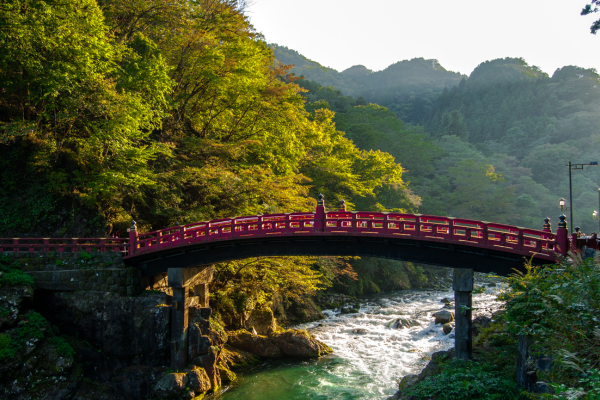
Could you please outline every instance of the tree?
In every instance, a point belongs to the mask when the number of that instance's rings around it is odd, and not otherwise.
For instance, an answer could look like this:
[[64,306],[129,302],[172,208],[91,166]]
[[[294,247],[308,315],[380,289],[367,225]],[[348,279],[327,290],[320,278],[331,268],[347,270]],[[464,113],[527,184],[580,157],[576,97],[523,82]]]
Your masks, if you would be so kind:
[[[599,11],[600,0],[591,0],[590,4],[588,4],[582,9],[581,14],[583,16],[598,12]],[[594,34],[600,29],[600,19],[593,22],[590,28],[591,33]]]

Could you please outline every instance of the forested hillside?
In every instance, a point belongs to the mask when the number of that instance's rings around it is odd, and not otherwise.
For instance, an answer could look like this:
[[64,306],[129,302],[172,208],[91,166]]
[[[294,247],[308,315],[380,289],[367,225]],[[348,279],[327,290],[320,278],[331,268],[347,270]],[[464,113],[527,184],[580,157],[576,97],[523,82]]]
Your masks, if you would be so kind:
[[[469,78],[461,79],[458,85],[445,88],[431,103],[421,125],[405,124],[399,113],[376,104],[370,104],[366,98],[345,96],[337,88],[306,80],[299,83],[309,91],[305,96],[313,108],[326,106],[337,112],[334,120],[339,128],[360,147],[390,152],[406,169],[405,179],[410,181],[410,187],[420,204],[419,213],[467,217],[513,224],[540,229],[542,218],[549,215],[556,225],[559,213],[558,200],[562,197],[568,198],[568,173],[567,162],[586,163],[600,160],[599,76],[595,71],[569,66],[557,70],[551,77],[520,59],[507,58],[485,62],[475,69]],[[598,188],[600,184],[600,167],[589,166],[582,171],[573,171],[574,219],[584,232],[597,231],[598,221],[592,218],[592,212],[598,208]]]
[[357,98],[363,97],[369,102],[384,106],[392,111],[405,122],[415,124],[423,124],[434,103],[444,89],[458,85],[464,75],[446,70],[435,60],[429,60],[418,58],[398,62],[381,71],[374,72],[361,65],[351,67],[341,72],[321,66],[319,63],[309,60],[295,51],[282,46],[271,44],[275,57],[284,64],[293,65],[291,72],[295,74],[317,82],[326,87],[333,86],[343,94]]

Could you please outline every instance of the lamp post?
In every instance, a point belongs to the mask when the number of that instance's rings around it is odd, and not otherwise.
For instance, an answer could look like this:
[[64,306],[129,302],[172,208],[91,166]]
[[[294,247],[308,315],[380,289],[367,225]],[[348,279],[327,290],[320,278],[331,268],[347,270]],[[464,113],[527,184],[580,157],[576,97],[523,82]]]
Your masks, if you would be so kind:
[[594,210],[593,214],[593,218],[599,220],[599,225],[597,235],[598,238],[600,238],[600,200],[600,187],[598,190],[599,200],[599,206],[598,211]]
[[591,162],[587,164],[573,164],[570,160],[568,164],[569,170],[569,185],[570,207],[570,226],[572,227],[574,226],[573,215],[573,211],[572,204],[573,206],[572,195],[572,182],[571,171],[580,169],[583,170],[583,167],[588,165],[592,166],[596,165],[597,167],[598,163],[597,161]]

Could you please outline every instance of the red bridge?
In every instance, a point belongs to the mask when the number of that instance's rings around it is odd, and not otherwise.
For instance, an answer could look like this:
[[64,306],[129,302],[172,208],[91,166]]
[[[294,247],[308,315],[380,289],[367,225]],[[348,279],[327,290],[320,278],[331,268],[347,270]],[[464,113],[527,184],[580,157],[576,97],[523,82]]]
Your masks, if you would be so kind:
[[112,251],[122,251],[126,264],[141,268],[144,275],[149,276],[165,273],[169,267],[183,268],[257,256],[311,255],[316,256],[361,256],[385,258],[456,268],[469,268],[479,272],[493,272],[503,275],[511,273],[513,268],[523,269],[524,259],[531,259],[533,264],[540,265],[555,262],[558,255],[566,256],[567,250],[575,250],[583,246],[598,247],[595,235],[585,240],[567,236],[566,222],[563,215],[556,234],[551,233],[549,221],[539,230],[459,218],[402,213],[346,211],[342,200],[339,211],[326,211],[320,194],[316,212],[246,216],[188,224],[140,234],[133,222],[128,239],[108,238],[65,239],[33,238],[0,239],[0,252],[15,251],[43,252]]
[[548,218],[542,231],[501,224],[457,218],[423,215],[419,214],[346,211],[342,200],[339,211],[326,211],[322,195],[319,195],[316,212],[246,216],[188,224],[146,233],[138,233],[134,222],[129,233],[129,239],[107,238],[74,239],[22,238],[0,239],[0,252],[38,252],[121,251],[126,263],[141,269],[146,281],[143,285],[154,289],[156,282],[166,282],[172,291],[171,326],[171,367],[175,369],[186,367],[189,352],[200,344],[204,337],[190,339],[188,335],[188,308],[191,303],[190,295],[210,316],[208,285],[212,278],[211,263],[257,256],[291,256],[295,255],[332,256],[363,256],[385,258],[454,268],[453,277],[453,288],[455,292],[455,341],[456,357],[466,359],[470,357],[472,345],[471,313],[474,271],[508,275],[515,269],[522,269],[527,258],[537,265],[553,263],[560,257],[565,257],[568,250],[579,250],[586,246],[598,249],[597,237],[582,238],[575,234],[569,238],[565,216],[561,215],[556,234],[552,233]]

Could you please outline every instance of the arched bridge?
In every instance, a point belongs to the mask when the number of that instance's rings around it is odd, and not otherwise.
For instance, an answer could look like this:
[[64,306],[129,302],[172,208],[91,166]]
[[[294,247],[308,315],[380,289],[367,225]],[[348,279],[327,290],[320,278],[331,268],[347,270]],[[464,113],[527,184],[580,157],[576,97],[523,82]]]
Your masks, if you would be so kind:
[[188,308],[194,303],[208,311],[208,284],[212,278],[212,269],[209,265],[217,262],[259,256],[311,255],[316,256],[369,256],[437,265],[454,268],[453,287],[455,294],[455,345],[457,357],[466,358],[470,357],[472,340],[471,323],[473,272],[492,272],[506,276],[514,269],[522,269],[526,258],[538,265],[552,263],[569,250],[576,250],[584,246],[598,248],[597,237],[580,238],[576,233],[569,238],[564,214],[561,218],[556,234],[552,233],[548,218],[542,231],[502,224],[458,218],[402,213],[347,211],[342,201],[337,211],[327,211],[321,194],[315,212],[246,216],[195,223],[144,233],[138,232],[133,222],[128,239],[110,238],[71,239],[29,238],[0,239],[0,252],[36,252],[121,251],[126,263],[141,269],[146,281],[142,286],[150,288],[169,286],[172,292],[171,323],[171,368],[182,368],[187,365],[188,355],[197,347],[206,342],[205,337],[188,338]]
[[568,243],[566,225],[553,234],[548,223],[542,231],[502,224],[459,218],[402,213],[346,211],[342,201],[338,211],[327,211],[321,196],[315,212],[245,216],[188,224],[145,233],[137,232],[134,222],[129,232],[129,239],[105,238],[74,239],[24,238],[0,239],[0,251],[122,251],[126,264],[141,268],[146,277],[166,272],[169,267],[185,268],[257,256],[311,255],[316,256],[365,256],[392,259],[455,268],[470,268],[477,272],[493,272],[505,276],[515,269],[522,269],[525,259],[531,259],[533,264],[540,265],[555,262],[558,254],[566,255],[567,248],[576,247],[577,241],[573,236],[573,244]]

